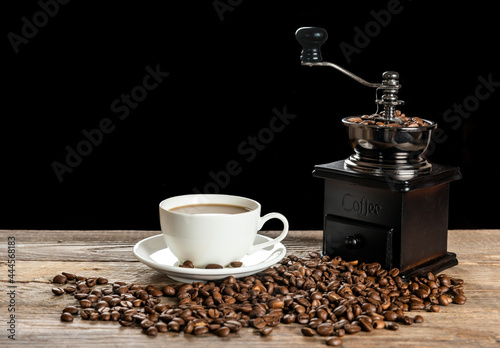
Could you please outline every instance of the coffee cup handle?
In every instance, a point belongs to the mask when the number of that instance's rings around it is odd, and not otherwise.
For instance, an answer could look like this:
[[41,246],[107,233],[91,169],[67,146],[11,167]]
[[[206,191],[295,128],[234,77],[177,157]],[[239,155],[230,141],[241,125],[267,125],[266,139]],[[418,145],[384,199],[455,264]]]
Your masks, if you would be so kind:
[[247,254],[251,254],[258,250],[271,246],[283,240],[286,236],[288,232],[289,226],[288,221],[285,216],[279,213],[271,213],[259,218],[258,229],[259,231],[265,223],[269,220],[275,218],[281,220],[283,224],[283,229],[280,235],[276,238],[267,242],[258,244],[251,247]]

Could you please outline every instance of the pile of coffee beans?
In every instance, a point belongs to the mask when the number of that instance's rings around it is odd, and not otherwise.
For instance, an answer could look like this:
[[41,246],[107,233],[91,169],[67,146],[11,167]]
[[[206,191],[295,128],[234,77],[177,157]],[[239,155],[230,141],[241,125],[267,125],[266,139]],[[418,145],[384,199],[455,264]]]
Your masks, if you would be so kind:
[[348,121],[364,125],[374,125],[382,127],[393,127],[416,128],[429,125],[430,124],[418,117],[407,117],[399,110],[395,110],[395,122],[385,123],[382,115],[376,114],[368,115],[364,115],[360,117],[352,117],[348,119]]
[[[410,315],[413,311],[425,310],[439,313],[440,306],[446,306],[452,303],[465,304],[463,280],[450,277],[444,274],[437,276],[431,273],[403,281],[398,269],[384,270],[379,263],[347,262],[338,257],[332,258],[314,252],[304,259],[291,255],[283,259],[280,264],[255,275],[237,279],[231,276],[216,282],[169,285],[159,288],[152,285],[144,286],[122,282],[115,282],[109,285],[107,279],[100,277],[87,278],[64,272],[53,279],[53,283],[62,285],[51,290],[55,295],[72,294],[79,305],[65,307],[60,321],[71,322],[78,313],[82,320],[116,321],[123,326],[139,327],[148,335],[155,336],[160,332],[172,331],[186,334],[201,335],[211,333],[223,338],[245,327],[252,328],[264,336],[270,335],[276,325],[296,323],[303,325],[301,331],[304,336],[327,336],[326,345],[342,345],[342,337],[364,331],[368,332],[379,329],[398,330],[399,326],[424,322],[421,315]],[[178,298],[175,304],[162,303],[162,296]]]

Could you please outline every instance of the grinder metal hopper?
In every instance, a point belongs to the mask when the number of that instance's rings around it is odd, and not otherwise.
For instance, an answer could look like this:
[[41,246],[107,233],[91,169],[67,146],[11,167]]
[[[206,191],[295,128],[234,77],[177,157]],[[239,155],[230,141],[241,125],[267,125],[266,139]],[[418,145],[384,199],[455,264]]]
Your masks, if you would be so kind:
[[[382,83],[370,83],[335,64],[322,61],[320,48],[328,36],[325,29],[313,27],[305,27],[297,30],[296,38],[302,46],[301,63],[305,66],[326,66],[334,68],[366,86],[376,89],[376,112],[371,115],[344,117],[342,122],[348,131],[348,137],[355,154],[344,160],[315,166],[313,176],[325,179],[324,224],[323,252],[331,256],[339,255],[344,258],[379,262],[386,268],[398,267],[404,276],[430,271],[437,272],[457,264],[456,254],[447,252],[449,182],[462,178],[459,169],[430,163],[421,156],[431,141],[431,135],[437,124],[426,119],[414,118],[410,125],[395,107],[405,103],[396,96],[400,88],[398,72],[389,71],[382,73]],[[380,106],[384,111],[378,112]]]

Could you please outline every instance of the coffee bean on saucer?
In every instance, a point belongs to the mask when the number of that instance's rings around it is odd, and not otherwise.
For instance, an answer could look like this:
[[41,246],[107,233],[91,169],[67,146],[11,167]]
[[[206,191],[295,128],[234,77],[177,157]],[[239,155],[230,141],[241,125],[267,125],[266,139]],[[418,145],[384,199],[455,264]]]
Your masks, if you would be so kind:
[[192,261],[188,260],[184,261],[182,265],[179,265],[179,267],[188,268],[194,268],[194,265]]
[[204,268],[207,269],[221,269],[224,267],[218,264],[209,264]]
[[234,268],[238,268],[242,266],[243,264],[242,262],[238,261],[234,261],[230,263],[230,266]]

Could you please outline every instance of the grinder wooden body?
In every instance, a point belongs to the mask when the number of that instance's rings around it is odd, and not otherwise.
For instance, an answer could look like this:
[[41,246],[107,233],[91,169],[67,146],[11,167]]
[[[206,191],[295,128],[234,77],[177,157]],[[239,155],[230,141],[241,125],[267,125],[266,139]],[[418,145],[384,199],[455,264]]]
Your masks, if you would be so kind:
[[380,262],[385,269],[399,268],[403,276],[407,276],[428,271],[438,272],[458,264],[455,254],[447,251],[449,191],[449,183],[462,177],[458,168],[433,164],[431,172],[406,180],[401,180],[388,176],[377,176],[355,171],[345,166],[344,160],[316,166],[312,175],[325,180],[324,199],[324,226],[323,249],[324,255],[339,256],[347,260],[356,260],[370,262]]

